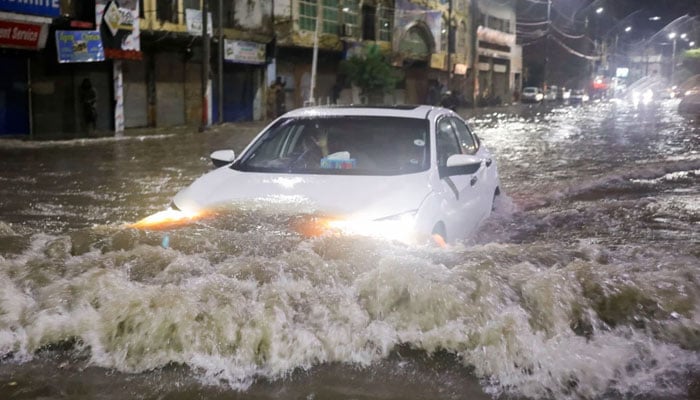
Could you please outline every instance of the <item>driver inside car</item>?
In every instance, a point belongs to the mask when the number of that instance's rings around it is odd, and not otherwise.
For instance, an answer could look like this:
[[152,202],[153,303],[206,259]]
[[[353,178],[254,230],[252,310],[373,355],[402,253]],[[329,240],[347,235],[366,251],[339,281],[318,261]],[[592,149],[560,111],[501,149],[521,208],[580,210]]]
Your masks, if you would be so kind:
[[317,126],[312,126],[310,125],[305,127],[304,131],[301,133],[300,144],[300,151],[299,155],[292,164],[293,167],[314,168],[320,167],[321,158],[328,156],[328,134],[322,130]]

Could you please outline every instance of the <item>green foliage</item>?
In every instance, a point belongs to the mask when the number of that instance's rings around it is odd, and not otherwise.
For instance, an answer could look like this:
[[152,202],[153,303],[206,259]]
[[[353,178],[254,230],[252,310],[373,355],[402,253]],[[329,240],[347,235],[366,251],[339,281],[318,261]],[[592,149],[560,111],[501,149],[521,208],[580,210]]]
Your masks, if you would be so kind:
[[377,45],[373,44],[365,47],[362,56],[354,55],[347,60],[342,61],[340,65],[341,73],[347,76],[350,82],[361,89],[363,95],[370,97],[380,96],[394,89],[401,78],[399,71],[392,67],[388,60],[382,53],[380,48]]
[[683,66],[689,70],[691,74],[696,74],[700,73],[700,49],[691,49],[683,52]]

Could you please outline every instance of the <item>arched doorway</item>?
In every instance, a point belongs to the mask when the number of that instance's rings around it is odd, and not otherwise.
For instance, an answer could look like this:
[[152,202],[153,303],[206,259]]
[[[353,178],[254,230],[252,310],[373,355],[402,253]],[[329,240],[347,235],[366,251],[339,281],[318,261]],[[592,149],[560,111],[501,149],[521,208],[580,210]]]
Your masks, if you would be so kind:
[[405,101],[410,104],[420,104],[426,101],[428,89],[428,73],[430,56],[435,50],[435,41],[428,26],[422,21],[415,21],[407,26],[400,39],[398,48],[403,60],[403,67],[405,75],[404,87],[405,89]]

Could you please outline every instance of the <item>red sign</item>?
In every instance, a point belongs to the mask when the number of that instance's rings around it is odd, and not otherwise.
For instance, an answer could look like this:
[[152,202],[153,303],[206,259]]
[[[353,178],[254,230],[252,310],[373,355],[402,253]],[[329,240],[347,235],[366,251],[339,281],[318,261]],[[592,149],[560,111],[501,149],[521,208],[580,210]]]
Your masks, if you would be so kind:
[[30,49],[39,49],[42,37],[41,32],[44,25],[40,24],[34,24],[0,20],[0,47],[10,47]]

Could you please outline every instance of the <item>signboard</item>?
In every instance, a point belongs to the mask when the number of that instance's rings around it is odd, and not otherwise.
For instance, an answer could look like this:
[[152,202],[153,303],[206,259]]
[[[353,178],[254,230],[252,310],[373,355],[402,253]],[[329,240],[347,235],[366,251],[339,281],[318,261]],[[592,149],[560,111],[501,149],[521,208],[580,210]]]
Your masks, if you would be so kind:
[[139,7],[139,0],[96,0],[96,28],[100,34],[104,50],[105,57],[112,59],[129,59],[140,60],[142,57],[140,50]]
[[105,61],[105,56],[99,31],[66,31],[58,30],[56,33],[56,38],[58,58],[58,63],[96,62]]
[[493,29],[484,27],[482,26],[478,26],[477,31],[477,36],[479,40],[500,45],[505,46],[514,46],[516,39],[514,34],[510,34]]
[[225,48],[224,57],[225,61],[248,64],[265,64],[265,45],[260,43],[245,41],[236,41],[225,39],[224,44]]
[[438,69],[443,70],[445,69],[446,61],[446,53],[432,53],[430,59],[430,67],[434,69]]
[[0,20],[0,47],[10,47],[15,48],[36,50],[44,47],[47,34],[47,25],[43,24],[38,24]]
[[0,10],[25,14],[38,15],[43,16],[56,17],[60,15],[60,0],[0,0]]
[[460,63],[458,63],[454,65],[454,69],[453,72],[457,75],[466,75],[468,70],[468,66],[466,64]]
[[[187,32],[193,35],[202,35],[202,11],[195,9],[185,9],[185,16]],[[208,12],[207,29],[207,33],[211,36],[213,31],[212,28],[213,25],[212,20],[212,14]]]

